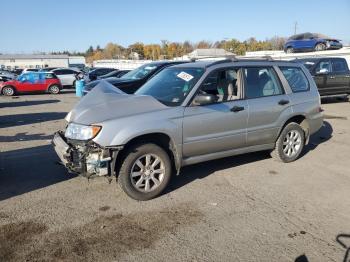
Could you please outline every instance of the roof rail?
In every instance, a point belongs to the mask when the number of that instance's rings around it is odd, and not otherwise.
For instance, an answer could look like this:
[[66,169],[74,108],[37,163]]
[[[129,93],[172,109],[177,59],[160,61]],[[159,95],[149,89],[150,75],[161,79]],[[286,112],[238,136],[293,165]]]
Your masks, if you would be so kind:
[[250,59],[255,60],[253,59],[260,60],[274,61],[274,60],[271,56],[267,55],[263,56],[242,56],[238,58],[241,59],[248,59],[246,60]]
[[224,59],[215,61],[207,65],[206,68],[219,64],[226,63],[234,62],[239,61],[236,58],[236,56],[232,55],[228,56],[223,57],[226,59]]

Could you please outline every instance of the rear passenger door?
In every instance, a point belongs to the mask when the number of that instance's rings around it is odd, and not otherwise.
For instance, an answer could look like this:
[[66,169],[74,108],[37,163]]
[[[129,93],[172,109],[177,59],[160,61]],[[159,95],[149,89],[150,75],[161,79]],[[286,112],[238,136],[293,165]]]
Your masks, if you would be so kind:
[[244,81],[244,96],[248,104],[249,111],[247,129],[247,146],[263,145],[274,143],[278,135],[278,134],[284,118],[292,112],[290,100],[288,96],[285,92],[273,66],[258,66],[256,67],[246,67],[243,69]]

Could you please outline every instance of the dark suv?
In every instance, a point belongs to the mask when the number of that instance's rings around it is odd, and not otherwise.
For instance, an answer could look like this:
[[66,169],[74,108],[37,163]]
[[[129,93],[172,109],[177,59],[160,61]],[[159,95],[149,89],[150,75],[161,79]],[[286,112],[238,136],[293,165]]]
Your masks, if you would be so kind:
[[350,94],[350,73],[347,61],[343,58],[329,57],[324,58],[315,58],[301,59],[295,60],[302,63],[309,70],[315,81],[321,96],[335,95]]

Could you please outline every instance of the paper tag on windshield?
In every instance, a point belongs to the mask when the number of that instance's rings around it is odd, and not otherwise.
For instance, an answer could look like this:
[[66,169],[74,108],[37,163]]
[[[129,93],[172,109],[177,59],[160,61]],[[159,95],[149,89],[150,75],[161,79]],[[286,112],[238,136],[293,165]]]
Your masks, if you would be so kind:
[[193,79],[194,77],[191,75],[187,73],[182,71],[182,72],[177,75],[177,77],[181,78],[182,79],[187,82]]

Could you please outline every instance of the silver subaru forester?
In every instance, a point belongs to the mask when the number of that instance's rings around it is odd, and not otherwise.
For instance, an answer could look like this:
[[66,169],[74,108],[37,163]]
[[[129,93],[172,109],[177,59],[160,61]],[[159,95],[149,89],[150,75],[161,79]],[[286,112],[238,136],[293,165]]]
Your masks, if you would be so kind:
[[131,197],[138,200],[148,200],[157,196],[166,188],[172,174],[178,174],[182,166],[219,158],[256,151],[270,150],[273,157],[284,162],[291,162],[299,157],[310,136],[321,128],[323,119],[318,90],[311,76],[305,67],[297,63],[264,59],[241,59],[234,58],[218,61],[202,61],[177,65],[163,70],[148,81],[133,95],[127,95],[104,80],[76,105],[66,118],[68,124],[66,130],[57,132],[53,140],[54,147],[62,163],[73,173],[78,173],[87,177],[103,176],[116,177],[122,189]]

